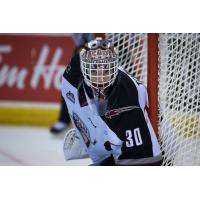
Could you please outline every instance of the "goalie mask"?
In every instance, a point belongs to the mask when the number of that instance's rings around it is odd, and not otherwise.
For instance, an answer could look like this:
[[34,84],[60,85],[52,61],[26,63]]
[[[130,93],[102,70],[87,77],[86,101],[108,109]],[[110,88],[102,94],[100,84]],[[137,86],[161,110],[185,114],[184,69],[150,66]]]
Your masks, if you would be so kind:
[[102,115],[104,114],[106,110],[107,100],[109,96],[109,90],[115,81],[118,73],[118,59],[117,52],[112,43],[106,40],[104,40],[100,38],[96,38],[96,39],[91,41],[85,45],[85,46],[80,52],[80,57],[81,69],[86,85],[91,88],[93,95],[93,97],[88,98],[88,94],[86,94],[88,102],[90,99],[90,105],[95,105],[97,109],[99,114]]

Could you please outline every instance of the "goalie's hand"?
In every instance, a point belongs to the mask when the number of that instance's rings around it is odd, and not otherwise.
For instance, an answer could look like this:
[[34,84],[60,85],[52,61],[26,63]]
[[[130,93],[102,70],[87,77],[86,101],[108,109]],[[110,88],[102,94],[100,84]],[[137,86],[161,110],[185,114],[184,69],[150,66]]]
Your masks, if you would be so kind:
[[84,158],[88,157],[88,155],[84,146],[81,142],[79,137],[78,137],[76,133],[76,129],[70,129],[66,134],[64,139],[63,150],[66,161],[67,160],[77,159]]

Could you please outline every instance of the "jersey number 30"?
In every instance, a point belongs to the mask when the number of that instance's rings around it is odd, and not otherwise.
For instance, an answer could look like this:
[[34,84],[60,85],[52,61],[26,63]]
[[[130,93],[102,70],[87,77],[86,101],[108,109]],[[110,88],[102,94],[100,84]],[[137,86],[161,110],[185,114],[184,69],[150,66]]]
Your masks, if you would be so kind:
[[126,139],[127,137],[126,146],[129,147],[133,147],[134,145],[139,146],[143,144],[142,138],[141,136],[140,129],[138,128],[134,129],[133,131],[129,130],[126,130]]

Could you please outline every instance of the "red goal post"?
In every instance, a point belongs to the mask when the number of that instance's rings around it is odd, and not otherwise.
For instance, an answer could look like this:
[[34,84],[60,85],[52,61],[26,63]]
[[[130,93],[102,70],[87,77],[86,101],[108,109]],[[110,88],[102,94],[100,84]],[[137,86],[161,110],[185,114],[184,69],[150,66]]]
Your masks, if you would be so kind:
[[148,66],[147,70],[148,72],[147,85],[149,100],[149,105],[151,105],[149,108],[149,116],[151,120],[152,125],[156,133],[158,134],[158,55],[159,50],[158,47],[158,39],[159,35],[156,33],[149,33],[148,36],[148,60],[147,64]]

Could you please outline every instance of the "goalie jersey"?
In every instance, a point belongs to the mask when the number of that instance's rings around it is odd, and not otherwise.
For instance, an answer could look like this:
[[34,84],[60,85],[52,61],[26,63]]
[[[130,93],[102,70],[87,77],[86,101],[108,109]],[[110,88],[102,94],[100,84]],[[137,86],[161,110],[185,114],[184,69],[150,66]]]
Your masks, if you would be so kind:
[[83,79],[80,68],[79,57],[78,55],[71,60],[71,64],[67,67],[63,75],[62,86],[62,94],[66,102],[71,119],[78,135],[81,139],[87,150],[87,152],[95,165],[153,165],[162,161],[162,157],[158,141],[147,114],[148,102],[148,98],[146,89],[143,85],[120,68],[119,69],[118,75],[113,87],[112,95],[109,99],[108,104],[110,109],[102,116],[94,115],[89,106],[83,89],[84,85]]

